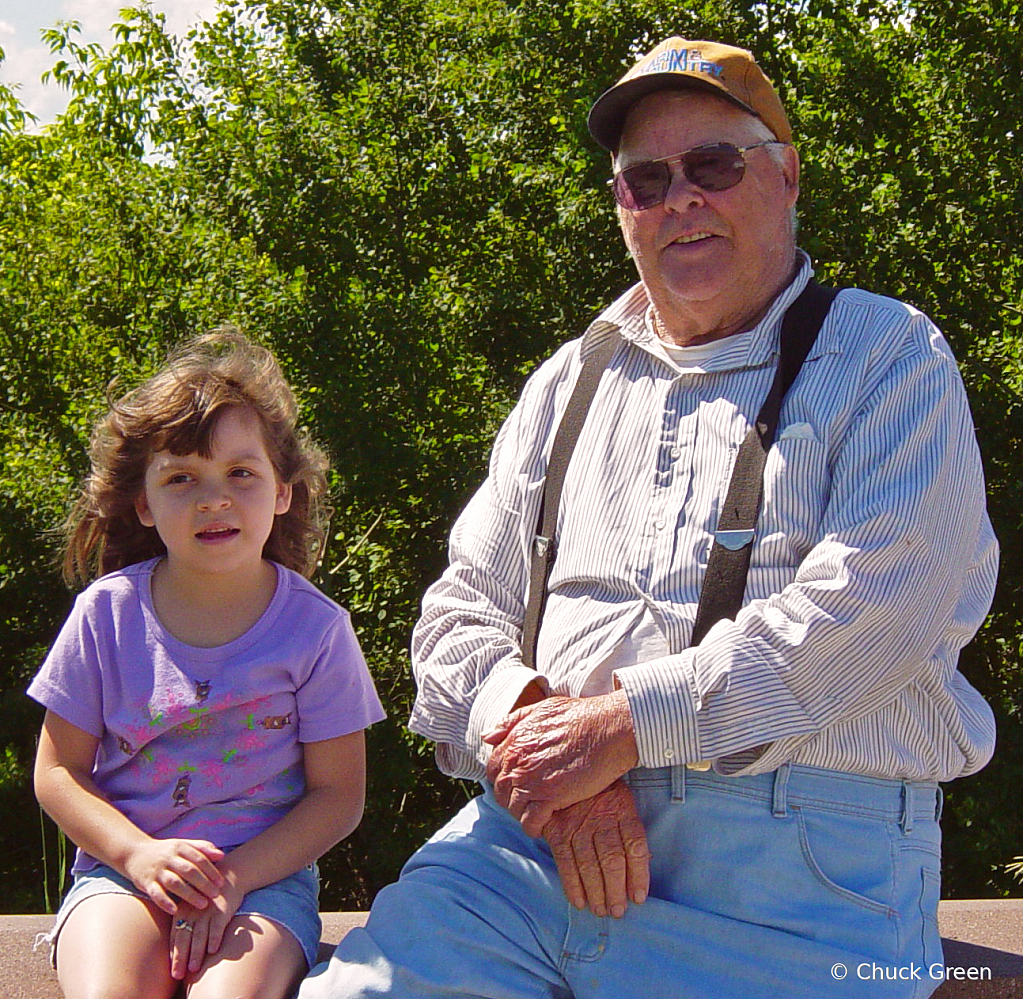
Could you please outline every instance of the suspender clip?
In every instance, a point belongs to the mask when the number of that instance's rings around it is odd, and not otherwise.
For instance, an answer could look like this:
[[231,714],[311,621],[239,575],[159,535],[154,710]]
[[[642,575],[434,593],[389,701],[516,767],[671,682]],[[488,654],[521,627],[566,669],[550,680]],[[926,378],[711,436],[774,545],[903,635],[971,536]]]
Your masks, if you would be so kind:
[[753,529],[745,529],[743,530],[718,530],[715,534],[715,542],[729,551],[738,551],[752,543],[755,533]]

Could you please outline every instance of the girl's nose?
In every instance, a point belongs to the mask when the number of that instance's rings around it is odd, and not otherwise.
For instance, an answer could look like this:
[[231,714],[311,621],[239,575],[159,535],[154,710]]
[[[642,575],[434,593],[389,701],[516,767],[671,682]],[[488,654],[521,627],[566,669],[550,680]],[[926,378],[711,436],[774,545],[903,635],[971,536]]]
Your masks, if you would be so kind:
[[207,511],[228,508],[231,503],[230,497],[226,491],[218,487],[213,486],[202,489],[197,499],[197,507],[201,510]]

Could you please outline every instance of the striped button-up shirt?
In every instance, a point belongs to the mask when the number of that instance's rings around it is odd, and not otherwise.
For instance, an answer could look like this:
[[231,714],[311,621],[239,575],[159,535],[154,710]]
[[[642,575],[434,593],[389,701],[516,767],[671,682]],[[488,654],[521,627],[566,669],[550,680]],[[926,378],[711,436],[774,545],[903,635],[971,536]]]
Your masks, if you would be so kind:
[[[772,382],[782,315],[810,278],[810,261],[801,253],[799,274],[752,331],[729,338],[700,370],[679,368],[653,333],[645,289],[637,284],[601,315],[620,326],[623,338],[601,380],[567,474],[558,517],[559,550],[538,645],[537,672],[548,691],[577,697],[618,686],[627,692],[642,767],[711,761],[721,774],[755,774],[790,762],[888,778],[946,780],[979,770],[994,751],[992,711],[957,669],[958,654],[988,613],[997,571],[997,546],[985,509],[982,469],[962,380],[947,344],[928,318],[905,304],[853,288],[841,291],[785,403],[765,470],[764,493],[742,611],[714,626],[698,647],[688,647],[702,580],[732,462]],[[457,521],[451,537],[449,569],[426,593],[412,648],[418,692],[410,727],[437,743],[438,764],[453,776],[480,777],[490,750],[480,736],[505,715],[536,674],[522,664],[520,645],[531,547],[550,446],[580,368],[579,340],[566,344],[532,376],[495,441],[488,478]]]

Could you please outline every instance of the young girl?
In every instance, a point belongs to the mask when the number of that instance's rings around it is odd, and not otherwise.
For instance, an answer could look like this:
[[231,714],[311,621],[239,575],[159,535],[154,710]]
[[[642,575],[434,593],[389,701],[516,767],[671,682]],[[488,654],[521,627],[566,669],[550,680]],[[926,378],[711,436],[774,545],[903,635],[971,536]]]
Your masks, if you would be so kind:
[[286,997],[313,962],[319,937],[316,859],[358,825],[364,804],[364,727],[384,717],[346,612],[306,581],[319,550],[325,459],[297,429],[295,400],[271,354],[233,331],[220,331],[187,343],[158,374],[115,404],[92,435],[92,471],[68,523],[65,573],[82,578],[102,574],[80,597],[28,692],[47,708],[34,772],[36,793],[44,808],[78,846],[73,881],[50,936],[60,983],[67,998],[170,999],[183,980],[189,998]]

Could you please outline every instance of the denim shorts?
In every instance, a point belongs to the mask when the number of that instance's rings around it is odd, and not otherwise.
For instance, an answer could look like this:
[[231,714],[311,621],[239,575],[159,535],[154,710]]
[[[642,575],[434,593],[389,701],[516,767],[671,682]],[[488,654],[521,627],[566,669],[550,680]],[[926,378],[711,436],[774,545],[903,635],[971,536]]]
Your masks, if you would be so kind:
[[408,861],[398,882],[377,893],[366,927],[349,931],[329,962],[315,967],[300,988],[297,999],[364,999],[384,995],[402,999],[495,995],[507,999],[619,999],[626,995],[669,999],[924,999],[940,984],[926,970],[943,961],[936,917],[940,883],[940,793],[936,785],[874,778],[788,764],[774,773],[743,777],[689,771],[682,767],[633,771],[627,776],[652,853],[650,897],[615,920],[569,906],[546,842],[529,838],[486,789]]
[[[300,944],[309,967],[315,963],[321,931],[318,907],[319,874],[314,863],[279,881],[247,893],[235,915],[258,915],[267,918],[290,932]],[[63,924],[74,908],[85,899],[102,894],[127,894],[146,900],[145,895],[131,881],[108,866],[100,865],[88,871],[77,874],[58,911],[53,929],[38,941],[50,943],[50,964],[56,968],[56,942]]]

